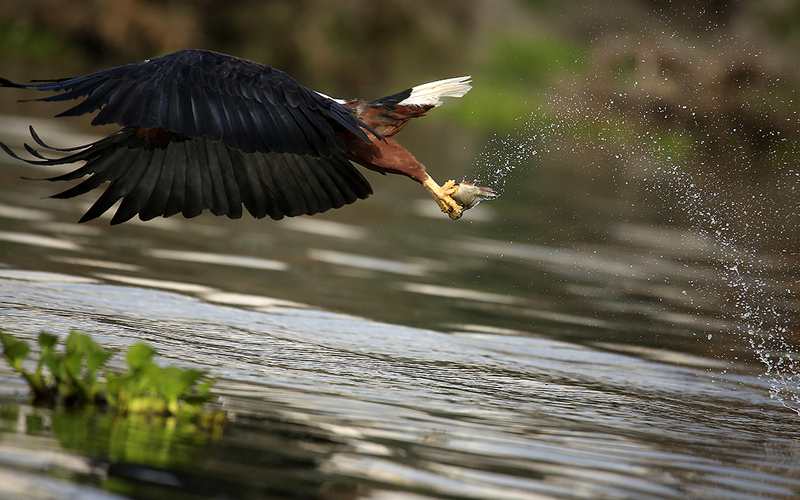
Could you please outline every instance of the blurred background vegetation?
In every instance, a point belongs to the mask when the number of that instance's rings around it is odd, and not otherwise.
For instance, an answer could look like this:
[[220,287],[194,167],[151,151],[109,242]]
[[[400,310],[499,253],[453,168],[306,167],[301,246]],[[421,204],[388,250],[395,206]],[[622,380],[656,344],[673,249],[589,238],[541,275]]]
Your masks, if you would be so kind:
[[[651,214],[673,224],[675,213],[662,210],[680,193],[664,193],[658,175],[689,171],[721,197],[764,201],[747,218],[761,217],[767,225],[777,210],[795,207],[791,190],[772,189],[794,180],[798,132],[796,93],[800,80],[800,3],[788,0],[613,0],[384,0],[0,0],[0,61],[3,77],[22,80],[72,76],[189,47],[213,49],[269,64],[286,71],[308,86],[338,97],[378,97],[426,81],[465,74],[474,76],[474,90],[457,106],[447,106],[430,121],[449,121],[477,145],[464,155],[473,159],[492,137],[521,136],[523,142],[535,138],[539,165],[563,170],[564,175],[536,178],[518,170],[516,184],[533,184],[542,196],[553,193],[575,197],[576,210],[586,205],[586,196],[602,199],[617,214],[624,194],[624,205],[653,207]],[[5,113],[17,110],[10,97],[2,96]],[[747,223],[727,214],[734,225]],[[710,196],[709,205],[719,204],[720,199]]]

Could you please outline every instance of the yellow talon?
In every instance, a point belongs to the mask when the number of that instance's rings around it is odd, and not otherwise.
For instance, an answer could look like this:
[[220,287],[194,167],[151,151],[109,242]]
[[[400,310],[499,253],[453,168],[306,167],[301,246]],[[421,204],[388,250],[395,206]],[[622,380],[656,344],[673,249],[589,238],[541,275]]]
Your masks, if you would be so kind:
[[442,187],[441,185],[442,192],[448,196],[452,196],[459,188],[457,183],[453,180],[448,180]]
[[455,181],[451,180],[447,181],[443,186],[439,186],[432,178],[428,177],[423,184],[431,194],[444,213],[448,214],[452,220],[457,220],[462,216],[463,210],[462,206],[452,198],[452,195],[458,191],[459,186]]
[[444,213],[448,214],[452,220],[458,220],[463,214],[463,212],[474,207],[483,200],[496,198],[497,194],[490,188],[486,187],[476,186],[474,182],[465,182],[457,183],[452,180],[447,181],[444,185],[440,186],[429,176],[423,183],[439,206]]

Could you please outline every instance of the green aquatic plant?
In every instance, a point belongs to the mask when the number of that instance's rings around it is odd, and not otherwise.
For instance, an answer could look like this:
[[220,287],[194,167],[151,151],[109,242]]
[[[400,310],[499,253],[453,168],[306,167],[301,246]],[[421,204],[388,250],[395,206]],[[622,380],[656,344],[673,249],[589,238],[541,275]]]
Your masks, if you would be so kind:
[[[126,353],[127,371],[119,373],[106,370],[103,378],[97,375],[113,353],[106,351],[87,334],[72,331],[68,337],[63,352],[55,348],[59,337],[43,332],[39,334],[40,357],[35,369],[31,374],[23,365],[30,351],[28,344],[4,332],[0,332],[0,340],[3,346],[3,355],[10,366],[29,383],[34,402],[47,404],[84,405],[88,404],[105,405],[120,412],[162,415],[203,415],[203,404],[212,399],[211,388],[215,379],[207,377],[204,371],[168,366],[163,368],[153,361],[156,350],[140,342],[130,347]],[[218,417],[212,415],[211,421]]]
[[183,412],[200,413],[203,404],[211,398],[210,389],[214,382],[212,377],[200,382],[207,375],[203,371],[170,366],[162,368],[151,359],[156,353],[154,349],[141,342],[130,347],[126,355],[126,360],[130,370],[125,373],[117,374],[106,372],[106,395],[108,402],[124,411],[133,412],[151,412],[174,415]]
[[22,366],[30,351],[28,344],[6,333],[0,333],[0,339],[3,345],[3,355],[12,368],[26,379],[31,389],[35,401],[61,400],[69,404],[92,402],[103,402],[102,385],[97,380],[98,371],[113,353],[106,352],[86,334],[72,332],[68,338],[63,352],[56,351],[57,337],[42,331],[37,339],[40,349],[40,357],[34,372],[30,373]]

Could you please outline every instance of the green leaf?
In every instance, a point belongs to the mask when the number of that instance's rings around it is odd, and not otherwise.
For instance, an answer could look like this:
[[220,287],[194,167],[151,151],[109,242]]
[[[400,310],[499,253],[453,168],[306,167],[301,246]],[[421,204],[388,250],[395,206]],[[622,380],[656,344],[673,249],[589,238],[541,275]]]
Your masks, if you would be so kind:
[[38,362],[34,376],[39,380],[43,380],[42,371],[43,366],[47,366],[47,361],[49,357],[53,356],[53,349],[58,340],[58,337],[43,331],[39,333],[38,343],[41,349],[39,362]]
[[177,367],[168,366],[161,371],[160,384],[159,383],[160,393],[169,401],[177,401],[183,392],[191,388],[191,382],[187,386],[183,376],[185,371]]
[[63,355],[50,350],[41,360],[41,361],[50,371],[52,375],[55,379],[62,379],[65,375],[62,368],[62,363]]
[[58,340],[58,336],[50,334],[43,331],[39,333],[38,342],[39,345],[43,351],[46,349],[51,349],[57,344]]
[[120,374],[118,375],[106,370],[105,376],[106,380],[105,389],[106,387],[106,398],[110,406],[124,405],[127,397],[127,394],[124,389],[124,385],[127,379],[127,375]]
[[64,371],[63,376],[68,376],[71,381],[78,382],[84,358],[90,348],[92,342],[89,336],[73,330],[68,337],[65,346],[66,347],[63,361]]
[[153,348],[146,344],[142,343],[137,343],[130,347],[126,356],[126,361],[132,370],[138,370],[149,364],[152,357],[156,352]]
[[86,364],[87,372],[87,380],[94,380],[96,373],[107,361],[113,354],[113,353],[100,350],[95,350],[89,354]]
[[29,352],[29,346],[25,342],[18,340],[12,336],[5,333],[0,333],[0,341],[2,342],[4,351],[3,352],[5,358],[15,371],[22,372],[22,362],[27,356]]
[[84,334],[77,331],[73,330],[68,337],[66,343],[66,351],[68,357],[73,354],[77,354],[82,355],[91,349],[93,342],[88,334]]
[[64,372],[61,376],[68,377],[72,380],[76,381],[78,380],[82,365],[84,353],[75,349],[71,351],[67,351],[63,359]]
[[182,374],[181,378],[185,387],[184,391],[189,392],[197,381],[207,374],[203,371],[194,369],[186,369],[182,370]]
[[147,363],[131,378],[135,381],[138,377],[137,384],[139,394],[146,394],[157,395],[159,392],[159,383],[161,379],[161,368],[156,364],[152,362]]
[[216,379],[210,377],[197,387],[197,392],[199,396],[207,400],[211,397],[210,389],[216,381]]

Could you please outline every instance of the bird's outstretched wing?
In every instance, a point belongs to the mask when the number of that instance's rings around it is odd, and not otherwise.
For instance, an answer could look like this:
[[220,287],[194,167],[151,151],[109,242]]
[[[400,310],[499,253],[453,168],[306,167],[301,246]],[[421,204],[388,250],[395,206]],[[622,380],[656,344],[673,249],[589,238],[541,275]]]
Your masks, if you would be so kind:
[[331,146],[343,152],[345,148],[344,142],[335,133],[334,127],[346,129],[368,143],[372,141],[363,128],[370,129],[341,104],[303,86],[288,74],[269,66],[223,54],[204,50],[185,50],[78,77],[23,85],[0,78],[0,86],[62,92],[39,100],[44,101],[64,101],[86,97],[83,101],[57,116],[75,116],[100,110],[91,124],[100,125],[115,123],[125,126],[137,126],[143,129],[162,129],[194,139],[204,138],[213,141],[221,141],[228,147],[248,153],[288,153],[328,158],[332,155]]
[[84,165],[73,171],[46,180],[73,180],[89,175],[83,182],[52,197],[69,198],[83,194],[109,181],[109,186],[79,222],[92,220],[108,210],[122,197],[121,203],[112,219],[111,224],[122,223],[137,215],[144,220],[181,213],[188,218],[197,216],[206,208],[214,214],[240,218],[243,204],[256,219],[268,216],[277,219],[305,214],[311,215],[351,203],[372,193],[370,184],[339,150],[332,150],[326,159],[290,153],[260,152],[247,153],[221,142],[169,132],[157,138],[142,138],[137,127],[125,127],[119,131],[99,141],[78,148],[60,149],[47,146],[31,128],[32,137],[41,147],[69,155],[48,159],[28,144],[25,149],[40,160],[22,159],[1,142],[0,147],[10,155],[30,163],[51,166],[86,161]]

